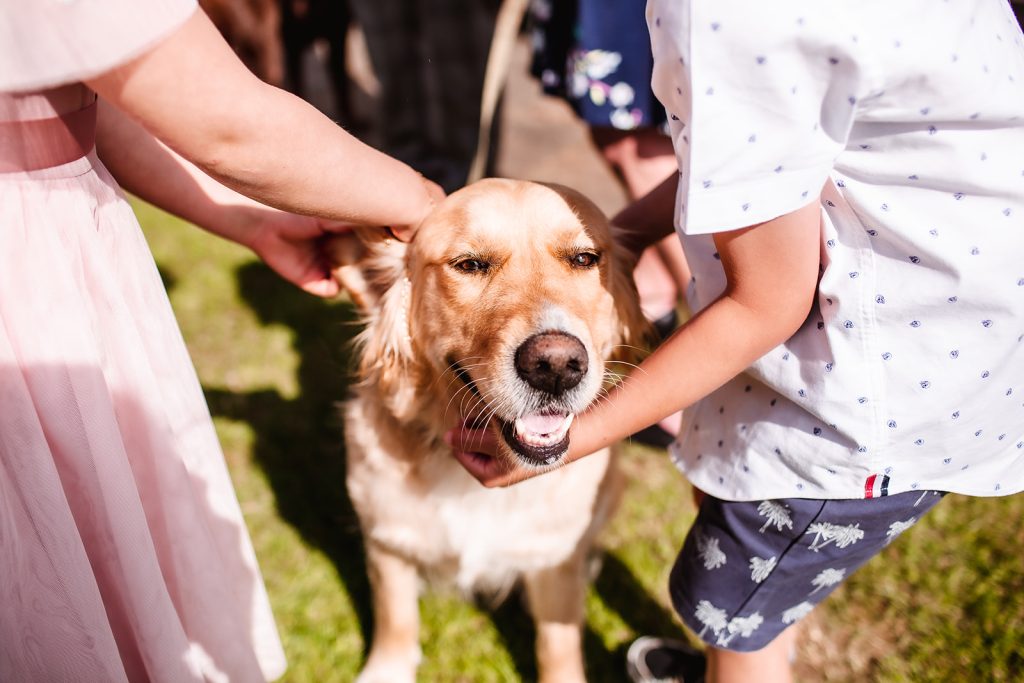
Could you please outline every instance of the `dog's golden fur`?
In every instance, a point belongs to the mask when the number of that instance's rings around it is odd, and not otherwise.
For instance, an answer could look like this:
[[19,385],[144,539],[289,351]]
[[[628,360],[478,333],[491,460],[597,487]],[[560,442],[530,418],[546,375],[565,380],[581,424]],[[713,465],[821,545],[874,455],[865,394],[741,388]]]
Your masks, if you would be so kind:
[[[417,592],[419,576],[450,578],[462,589],[500,594],[521,579],[537,626],[538,669],[542,681],[583,681],[581,631],[585,584],[585,559],[596,535],[613,510],[620,484],[608,450],[508,489],[485,489],[462,469],[443,440],[443,433],[465,417],[511,423],[524,411],[537,410],[539,400],[513,367],[516,351],[530,336],[554,330],[580,339],[590,368],[561,404],[578,413],[596,399],[616,371],[605,362],[627,355],[644,327],[629,269],[613,244],[606,219],[587,199],[564,187],[489,178],[452,194],[432,213],[410,246],[365,232],[338,245],[341,266],[335,273],[366,316],[366,328],[359,340],[360,381],[346,407],[347,486],[364,534],[375,616],[372,648],[360,681],[413,682],[419,657]],[[500,457],[515,458],[517,453],[505,443]]]

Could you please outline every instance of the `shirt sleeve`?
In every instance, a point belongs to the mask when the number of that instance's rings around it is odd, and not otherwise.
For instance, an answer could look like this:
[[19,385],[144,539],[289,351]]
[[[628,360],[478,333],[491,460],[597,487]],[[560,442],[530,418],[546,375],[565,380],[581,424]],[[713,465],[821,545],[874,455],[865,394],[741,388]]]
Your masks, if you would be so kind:
[[44,89],[93,77],[129,61],[167,37],[198,9],[195,0],[0,0],[0,92],[24,92]]
[[865,78],[856,56],[858,45],[839,9],[814,12],[812,2],[753,3],[742,0],[716,0],[712,2],[654,2],[648,8],[655,64],[653,86],[668,112],[680,168],[680,187],[677,205],[677,224],[685,234],[703,234],[748,227],[796,210],[818,195],[838,154],[844,150]]

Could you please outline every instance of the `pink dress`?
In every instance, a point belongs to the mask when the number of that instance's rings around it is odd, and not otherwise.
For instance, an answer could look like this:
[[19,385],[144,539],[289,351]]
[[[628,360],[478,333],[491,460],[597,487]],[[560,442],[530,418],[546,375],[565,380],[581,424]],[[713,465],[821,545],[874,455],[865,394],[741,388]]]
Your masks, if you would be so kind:
[[150,253],[129,204],[92,149],[93,93],[79,82],[135,56],[168,35],[196,10],[193,0],[0,0],[0,681],[164,681],[261,681],[279,677],[285,668],[284,657],[254,553],[199,384]]

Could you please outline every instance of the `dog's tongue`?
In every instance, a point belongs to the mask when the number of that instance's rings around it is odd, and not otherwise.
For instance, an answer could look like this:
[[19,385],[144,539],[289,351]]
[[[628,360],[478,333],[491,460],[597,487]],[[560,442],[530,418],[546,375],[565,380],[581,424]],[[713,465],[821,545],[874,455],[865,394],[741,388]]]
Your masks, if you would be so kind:
[[558,415],[534,413],[525,415],[521,419],[521,425],[528,431],[535,434],[549,434],[558,431],[562,426],[566,419],[566,414]]

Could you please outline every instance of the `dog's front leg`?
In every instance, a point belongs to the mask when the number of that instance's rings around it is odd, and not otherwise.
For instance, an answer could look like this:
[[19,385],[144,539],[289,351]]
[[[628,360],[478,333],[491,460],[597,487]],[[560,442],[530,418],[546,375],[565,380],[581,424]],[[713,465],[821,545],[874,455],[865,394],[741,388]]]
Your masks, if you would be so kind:
[[536,652],[539,676],[539,683],[585,683],[582,647],[582,629],[586,581],[583,554],[578,550],[571,558],[559,566],[527,574],[524,578],[529,606],[537,628]]
[[416,670],[421,658],[418,636],[419,630],[418,597],[418,574],[415,566],[379,545],[369,542],[366,547],[368,572],[372,591],[374,625],[371,649],[365,666],[357,679],[357,683],[414,683]]

